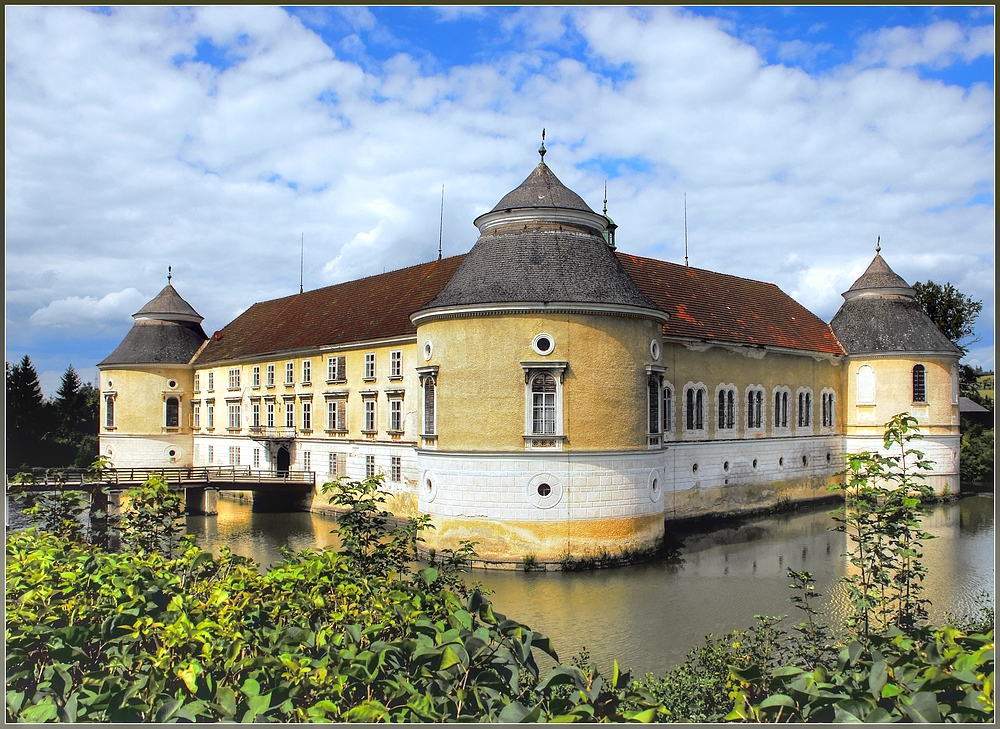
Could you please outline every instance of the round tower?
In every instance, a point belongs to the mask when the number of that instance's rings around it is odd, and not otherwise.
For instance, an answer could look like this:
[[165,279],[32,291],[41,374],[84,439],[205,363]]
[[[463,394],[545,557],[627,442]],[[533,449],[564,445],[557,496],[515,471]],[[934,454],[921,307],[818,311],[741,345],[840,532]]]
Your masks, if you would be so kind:
[[450,282],[428,306],[414,313],[421,380],[421,420],[419,510],[431,516],[436,527],[425,536],[427,549],[456,548],[463,539],[476,540],[478,556],[493,563],[549,562],[647,549],[656,545],[663,536],[663,452],[649,449],[647,409],[650,377],[661,378],[661,330],[668,316],[639,290],[615,256],[607,235],[611,223],[560,182],[542,159],[526,180],[475,221],[480,237]]
[[875,257],[863,275],[843,294],[844,302],[831,322],[831,327],[848,354],[847,407],[845,411],[845,446],[847,452],[878,451],[882,445],[883,425],[896,414],[907,412],[917,419],[923,439],[917,446],[935,465],[925,481],[939,493],[957,493],[960,487],[959,452],[960,447],[958,365],[962,352],[938,328],[917,303],[914,290],[888,266],[877,247]]
[[188,364],[208,339],[201,326],[202,318],[175,290],[169,282],[159,294],[133,315],[134,324],[119,346],[97,366],[100,371],[101,403],[100,453],[109,457],[118,468],[136,467],[188,466],[192,464],[192,433],[190,419],[190,404],[193,391],[193,368]]

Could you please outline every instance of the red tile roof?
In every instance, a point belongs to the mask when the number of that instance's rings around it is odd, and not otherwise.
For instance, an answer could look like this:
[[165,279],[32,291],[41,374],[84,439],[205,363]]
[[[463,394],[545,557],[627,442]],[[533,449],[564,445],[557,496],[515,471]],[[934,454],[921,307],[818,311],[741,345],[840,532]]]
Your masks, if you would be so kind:
[[[368,341],[416,334],[409,316],[431,302],[449,282],[466,256],[460,255],[269,301],[256,303],[213,337],[194,361],[199,365],[329,345]],[[617,252],[618,259],[642,292],[671,317],[663,327],[665,336],[739,344],[768,346],[832,354],[845,353],[829,326],[772,284]]]
[[200,366],[216,362],[327,345],[373,340],[415,334],[416,330],[409,317],[415,311],[425,306],[444,288],[464,259],[464,255],[451,257],[256,304],[214,335],[194,362]]
[[616,252],[619,260],[643,293],[672,317],[663,327],[664,335],[708,341],[726,342],[750,346],[759,345],[834,354],[844,354],[844,350],[833,333],[831,327],[779,289],[776,285],[657,260]]

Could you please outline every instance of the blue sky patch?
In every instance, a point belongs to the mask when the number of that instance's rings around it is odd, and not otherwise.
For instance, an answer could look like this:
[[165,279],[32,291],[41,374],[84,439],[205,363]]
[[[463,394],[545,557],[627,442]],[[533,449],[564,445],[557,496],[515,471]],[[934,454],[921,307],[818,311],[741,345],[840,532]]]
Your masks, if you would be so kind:
[[654,166],[651,161],[641,157],[611,157],[602,155],[575,164],[577,168],[590,174],[601,174],[607,179],[614,179],[625,175],[646,174],[653,171]]

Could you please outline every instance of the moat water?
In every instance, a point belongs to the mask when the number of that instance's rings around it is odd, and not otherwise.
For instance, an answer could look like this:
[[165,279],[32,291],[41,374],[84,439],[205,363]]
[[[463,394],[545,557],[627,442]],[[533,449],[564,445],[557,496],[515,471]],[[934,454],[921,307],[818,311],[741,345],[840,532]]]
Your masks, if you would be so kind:
[[[649,671],[660,674],[678,663],[709,633],[720,634],[754,625],[754,615],[788,615],[787,624],[803,619],[789,601],[787,568],[812,571],[827,624],[838,625],[846,612],[845,591],[838,581],[846,573],[848,540],[844,534],[830,530],[836,525],[829,512],[835,505],[810,507],[779,515],[760,516],[674,535],[681,545],[676,555],[629,567],[582,572],[521,572],[472,569],[467,581],[478,581],[491,590],[495,609],[551,637],[562,661],[568,660],[585,647],[600,670],[609,670],[612,659],[640,674]],[[971,495],[930,509],[923,526],[937,538],[926,541],[924,551],[928,574],[925,584],[932,619],[973,612],[983,592],[995,601],[995,501],[991,493]],[[282,545],[295,550],[336,545],[335,518],[312,513],[254,514],[248,504],[221,498],[218,516],[187,517],[187,527],[202,546],[216,551],[223,545],[266,566],[280,559]]]

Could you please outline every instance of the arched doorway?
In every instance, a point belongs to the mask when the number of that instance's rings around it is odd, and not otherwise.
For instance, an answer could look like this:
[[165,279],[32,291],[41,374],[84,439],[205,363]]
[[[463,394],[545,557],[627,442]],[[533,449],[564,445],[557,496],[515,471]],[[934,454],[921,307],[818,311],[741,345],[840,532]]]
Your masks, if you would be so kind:
[[283,446],[278,449],[276,456],[276,470],[278,475],[283,476],[287,476],[290,468],[290,454],[288,449]]

